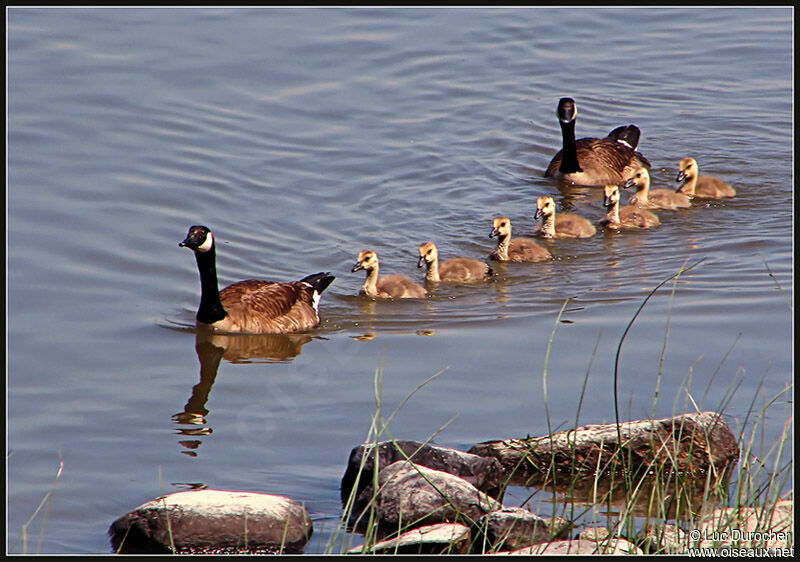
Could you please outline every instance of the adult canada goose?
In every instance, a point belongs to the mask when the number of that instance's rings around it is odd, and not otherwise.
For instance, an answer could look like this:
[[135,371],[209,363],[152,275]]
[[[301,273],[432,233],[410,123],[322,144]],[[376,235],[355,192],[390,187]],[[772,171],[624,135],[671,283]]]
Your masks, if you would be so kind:
[[419,248],[418,267],[427,266],[425,280],[429,282],[448,282],[461,283],[487,280],[493,273],[493,271],[486,263],[476,259],[464,257],[455,257],[439,263],[437,246],[432,242],[425,242]]
[[233,283],[219,292],[216,270],[214,235],[208,227],[200,225],[190,228],[184,241],[178,246],[190,248],[194,252],[201,280],[201,300],[196,317],[198,322],[224,332],[261,333],[286,333],[311,329],[319,324],[318,304],[321,294],[335,278],[328,273],[322,272],[310,275],[299,281],[283,283],[252,279]]
[[634,173],[633,177],[626,181],[622,188],[626,188],[636,187],[637,189],[634,195],[629,199],[628,204],[638,206],[644,208],[658,208],[674,210],[681,208],[687,208],[691,206],[691,201],[685,194],[666,189],[650,189],[650,176],[647,168],[641,168]]
[[564,213],[556,214],[556,207],[553,198],[548,196],[540,196],[537,200],[537,209],[534,216],[535,220],[542,219],[542,224],[540,229],[535,233],[547,238],[584,238],[593,236],[596,232],[595,226],[587,219],[579,215],[570,213]]
[[423,298],[427,296],[427,292],[424,288],[407,277],[399,274],[395,274],[379,277],[379,261],[377,253],[371,250],[364,250],[359,253],[357,261],[352,269],[353,273],[362,269],[367,272],[365,281],[360,292],[367,296],[375,298]]
[[624,228],[647,228],[659,225],[660,221],[657,215],[648,210],[631,205],[619,206],[620,194],[618,185],[606,185],[604,188],[604,197],[603,206],[608,209],[608,214],[599,222],[604,226],[615,229]]
[[681,160],[679,164],[679,171],[676,178],[676,182],[683,183],[678,187],[677,192],[682,193],[690,197],[703,198],[728,198],[736,196],[736,191],[728,184],[720,179],[713,176],[703,175],[699,175],[699,168],[695,158],[688,157]]
[[572,98],[561,98],[558,105],[557,114],[562,132],[562,148],[552,159],[545,172],[545,177],[553,177],[566,180],[578,185],[589,186],[597,186],[614,183],[622,183],[630,177],[635,169],[642,167],[650,167],[650,163],[643,155],[636,151],[640,134],[639,128],[632,124],[615,128],[606,138],[582,138],[576,141],[575,136],[575,123],[577,115],[577,106]]
[[512,227],[509,217],[497,217],[493,219],[493,226],[488,237],[498,237],[498,242],[496,248],[490,253],[489,258],[493,260],[500,261],[524,262],[531,261],[540,261],[552,259],[551,253],[545,248],[533,240],[528,238],[511,238]]

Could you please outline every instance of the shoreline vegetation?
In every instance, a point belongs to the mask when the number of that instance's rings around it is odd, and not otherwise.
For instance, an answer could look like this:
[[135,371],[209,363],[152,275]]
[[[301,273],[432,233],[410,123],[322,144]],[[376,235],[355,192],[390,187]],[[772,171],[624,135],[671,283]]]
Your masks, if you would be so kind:
[[[687,397],[695,411],[675,414],[668,418],[622,421],[609,423],[578,426],[580,402],[573,429],[552,432],[547,408],[548,435],[482,442],[465,451],[433,445],[433,440],[449,426],[454,417],[423,442],[398,440],[389,428],[396,414],[413,395],[445,371],[440,371],[421,383],[385,418],[382,409],[383,365],[378,366],[374,378],[376,405],[365,441],[352,449],[341,483],[342,513],[334,529],[326,529],[327,543],[315,549],[326,554],[420,553],[599,554],[687,554],[743,548],[762,555],[793,553],[792,420],[790,411],[778,441],[767,446],[761,434],[767,413],[784,403],[791,404],[791,384],[757,407],[760,384],[737,434],[727,424],[724,411],[738,385],[727,388],[715,409],[702,411],[687,389]],[[246,491],[199,489],[172,493],[147,502],[114,521],[109,529],[113,553],[303,553],[315,530],[306,506],[286,497]],[[648,294],[626,328],[618,346],[613,394],[616,407],[616,377],[620,352],[639,312],[658,289],[673,279],[672,299],[679,276],[699,262],[666,279]],[[552,495],[553,512],[541,517],[525,506],[539,490]],[[23,530],[20,538],[27,553],[29,527],[39,512],[47,508],[64,469],[63,461],[53,486]],[[534,492],[517,505],[503,505],[507,490],[517,486]],[[547,406],[547,360],[555,334],[555,327],[548,343],[543,376],[543,397]],[[663,359],[662,355],[653,407],[655,413]],[[668,339],[669,317],[663,347],[665,351]]]

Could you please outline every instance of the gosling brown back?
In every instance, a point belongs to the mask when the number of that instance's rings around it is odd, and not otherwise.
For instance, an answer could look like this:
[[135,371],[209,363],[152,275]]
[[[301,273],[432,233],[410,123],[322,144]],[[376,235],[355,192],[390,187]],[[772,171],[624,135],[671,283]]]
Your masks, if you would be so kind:
[[659,208],[663,209],[676,210],[680,208],[689,208],[691,205],[691,200],[685,194],[676,192],[666,189],[650,189],[650,176],[647,168],[641,168],[634,173],[634,175],[621,186],[625,189],[636,187],[637,189],[634,195],[630,197],[628,204],[637,206],[643,208]]
[[736,195],[735,189],[722,180],[713,176],[703,175],[699,175],[699,166],[694,158],[688,157],[681,160],[679,164],[679,171],[676,178],[677,182],[682,183],[676,191],[684,194],[689,197],[712,199],[730,198]]
[[556,204],[551,196],[542,196],[537,199],[537,209],[534,216],[534,220],[542,219],[542,224],[535,234],[547,238],[587,238],[595,235],[596,227],[587,219],[579,215],[571,213],[556,213]]
[[656,226],[660,224],[660,220],[657,215],[646,209],[631,205],[620,206],[620,194],[618,185],[608,185],[604,187],[604,199],[603,204],[608,210],[608,214],[599,222],[604,226],[614,229],[625,228],[648,228]]
[[433,282],[467,283],[488,280],[494,272],[486,263],[476,259],[464,257],[455,257],[439,263],[437,246],[432,242],[425,242],[419,248],[418,267],[426,266],[426,281]]
[[379,263],[378,254],[372,250],[364,250],[359,253],[356,264],[352,268],[353,272],[363,270],[367,271],[365,281],[360,292],[365,295],[374,298],[423,298],[427,296],[427,290],[407,277],[400,274],[393,274],[379,277]]
[[532,262],[552,259],[551,253],[545,248],[533,240],[528,238],[511,238],[512,227],[509,217],[497,217],[493,219],[493,226],[488,237],[498,237],[497,247],[490,253],[489,258],[498,261],[525,262]]

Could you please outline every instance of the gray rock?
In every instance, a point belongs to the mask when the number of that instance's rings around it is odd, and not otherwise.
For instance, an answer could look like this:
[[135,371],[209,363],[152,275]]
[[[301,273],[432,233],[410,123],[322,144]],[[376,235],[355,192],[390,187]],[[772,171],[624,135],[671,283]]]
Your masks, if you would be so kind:
[[259,493],[203,489],[178,492],[160,497],[141,505],[115,521],[109,529],[114,550],[127,553],[207,552],[299,552],[313,533],[312,523],[305,508],[295,501],[285,497]]
[[739,449],[735,436],[721,416],[713,411],[677,415],[663,419],[630,421],[621,423],[618,429],[615,423],[587,425],[546,436],[483,442],[472,447],[469,452],[477,455],[497,458],[510,476],[510,485],[529,485],[545,482],[554,470],[577,474],[595,481],[597,466],[604,466],[614,459],[629,459],[631,466],[615,466],[615,470],[647,471],[653,466],[681,473],[701,476],[714,467],[721,472],[738,461]]
[[603,527],[589,527],[591,528],[586,528],[580,531],[577,538],[580,540],[588,540],[598,542],[602,541],[606,539],[610,536],[610,532],[607,528]]
[[[502,550],[513,550],[558,538],[565,537],[571,527],[569,522],[560,518],[542,518],[526,509],[519,507],[509,507],[488,513],[477,521],[477,530],[473,533],[476,537],[476,544],[473,548],[482,552]],[[485,537],[484,541],[479,537]]]
[[640,535],[640,539],[638,542],[645,553],[660,554],[675,554],[686,553],[690,545],[689,534],[674,524],[666,523],[661,525],[647,527]]
[[721,508],[715,510],[698,525],[700,541],[697,546],[703,548],[711,548],[731,545],[742,548],[759,548],[781,549],[793,547],[793,500],[781,500],[773,506],[757,507]]
[[[379,489],[375,497],[375,510],[379,533],[383,536],[399,530],[446,522],[461,522],[467,525],[471,525],[486,513],[503,508],[500,503],[479,490],[464,479],[448,473],[413,464],[406,461],[398,461],[379,471]],[[364,490],[362,495],[372,495],[371,487]]]
[[470,532],[468,527],[457,523],[442,523],[420,527],[403,533],[398,537],[376,543],[370,548],[366,548],[362,545],[347,552],[350,554],[360,553],[383,554],[464,554],[468,552],[470,544]]
[[553,555],[576,554],[643,554],[639,548],[624,539],[608,538],[610,539],[599,542],[584,539],[556,541],[548,543],[542,543],[512,551],[498,552],[497,555],[524,555],[547,554]]
[[[416,464],[455,475],[466,480],[495,499],[501,499],[502,487],[502,468],[497,459],[470,454],[454,449],[436,446],[413,441],[388,441],[377,444],[378,471],[397,461],[409,459]],[[341,482],[341,497],[344,505],[355,486],[355,498],[372,482],[375,456],[375,450],[373,444],[362,444],[352,450],[348,462],[347,468]]]

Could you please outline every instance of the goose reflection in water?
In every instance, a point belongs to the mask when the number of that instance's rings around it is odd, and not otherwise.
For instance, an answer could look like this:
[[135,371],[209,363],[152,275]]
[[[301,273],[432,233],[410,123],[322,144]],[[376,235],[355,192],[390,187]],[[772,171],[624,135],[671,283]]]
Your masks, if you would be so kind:
[[209,412],[205,406],[216,378],[220,363],[223,358],[232,363],[250,363],[254,362],[281,363],[289,361],[301,353],[303,346],[313,338],[306,334],[263,334],[259,335],[231,334],[221,334],[212,330],[201,328],[196,333],[195,349],[200,363],[200,381],[193,386],[191,394],[182,412],[176,413],[171,417],[178,426],[177,434],[188,438],[179,442],[184,449],[183,453],[192,456],[198,455],[195,451],[203,442],[196,437],[207,436],[214,431],[206,424],[206,417]]

